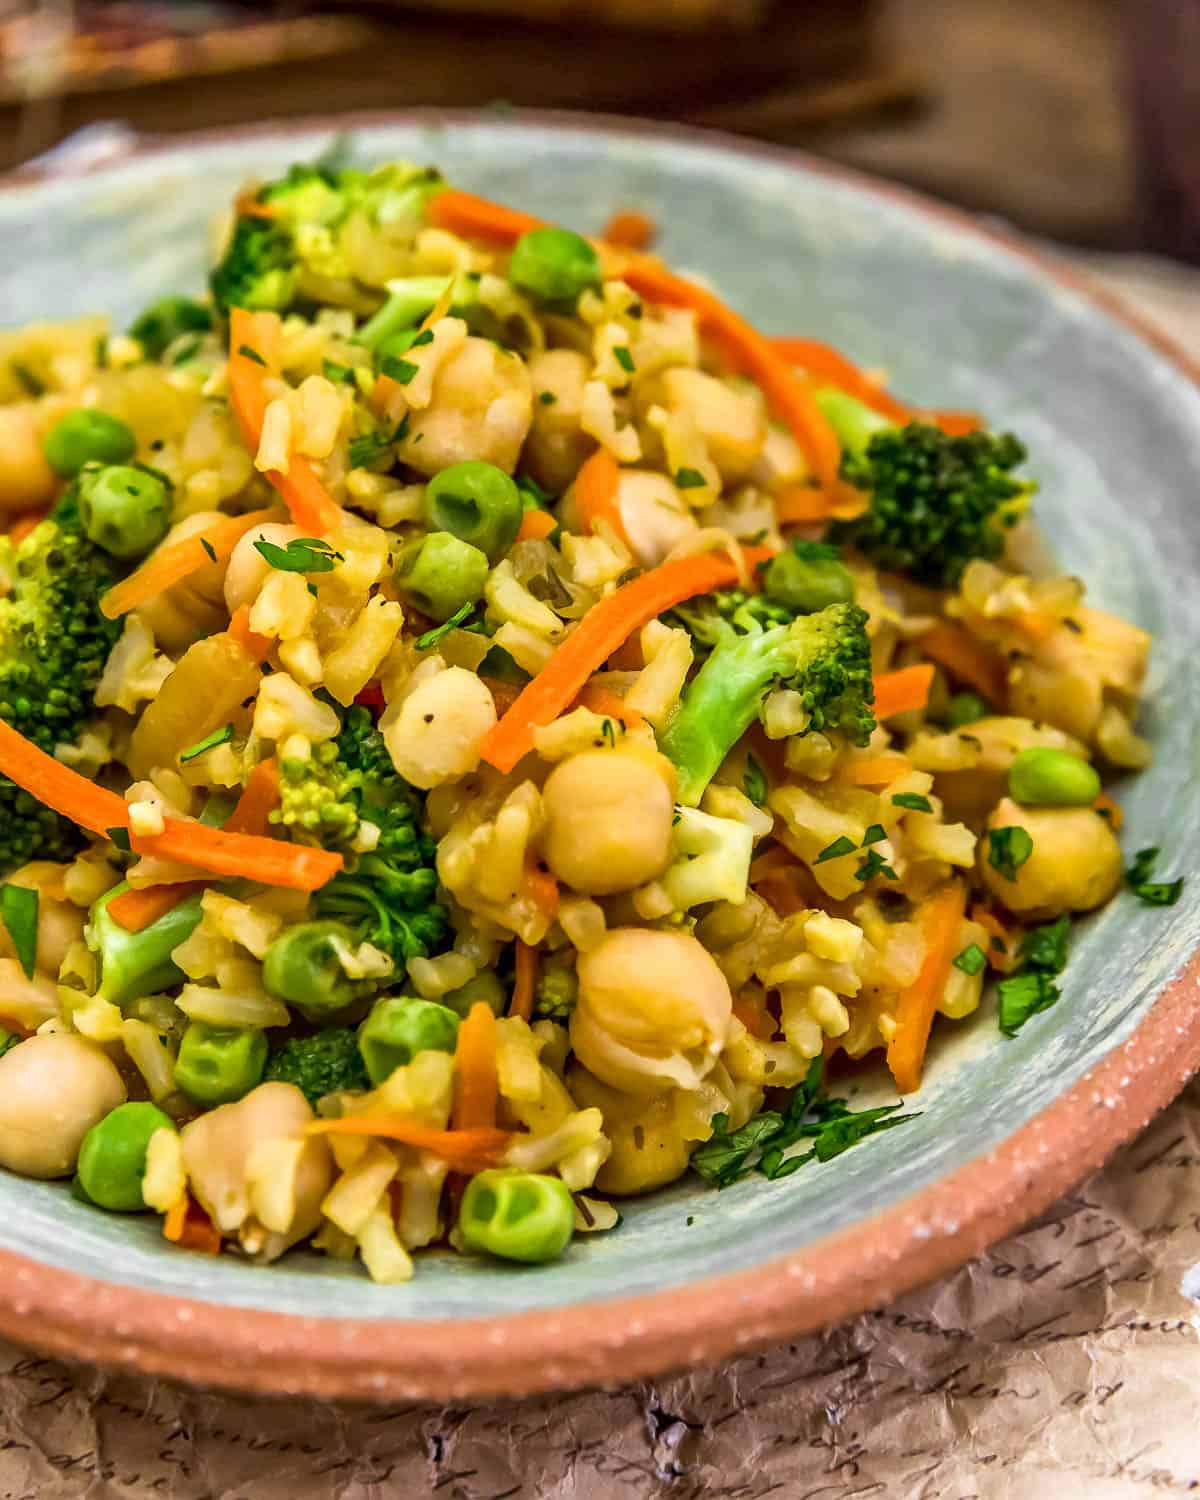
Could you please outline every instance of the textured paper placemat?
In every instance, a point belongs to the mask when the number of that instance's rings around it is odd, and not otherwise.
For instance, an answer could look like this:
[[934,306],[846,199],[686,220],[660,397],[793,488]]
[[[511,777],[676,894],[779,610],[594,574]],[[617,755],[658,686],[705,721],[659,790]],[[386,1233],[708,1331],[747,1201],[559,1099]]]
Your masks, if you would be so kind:
[[[348,1408],[312,1401],[271,1402],[191,1391],[167,1383],[74,1368],[0,1345],[0,1500],[397,1500],[436,1495],[451,1500],[766,1500],[1119,1500],[1200,1493],[1200,1084],[1200,1079],[1136,1141],[1036,1223],[937,1284],[820,1335],[733,1362],[622,1390],[471,1407]],[[1200,282],[1155,263],[1114,264],[1088,263],[1195,349],[1200,349]]]

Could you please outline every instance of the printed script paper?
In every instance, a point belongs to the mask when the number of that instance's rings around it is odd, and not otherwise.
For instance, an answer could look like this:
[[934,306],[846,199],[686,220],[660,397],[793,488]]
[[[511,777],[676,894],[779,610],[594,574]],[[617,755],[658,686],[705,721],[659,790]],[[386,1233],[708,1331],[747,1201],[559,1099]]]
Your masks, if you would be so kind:
[[[166,1383],[72,1368],[0,1344],[0,1500],[403,1500],[428,1495],[453,1500],[700,1500],[861,1500],[1114,1500],[1200,1494],[1200,1085],[1199,1080],[1134,1143],[1035,1224],[939,1283],[826,1333],[753,1357],[630,1389],[476,1407],[353,1409],[307,1401],[269,1402],[189,1391]],[[1200,348],[1200,294],[1149,268],[1118,280],[1180,335],[1190,320]]]

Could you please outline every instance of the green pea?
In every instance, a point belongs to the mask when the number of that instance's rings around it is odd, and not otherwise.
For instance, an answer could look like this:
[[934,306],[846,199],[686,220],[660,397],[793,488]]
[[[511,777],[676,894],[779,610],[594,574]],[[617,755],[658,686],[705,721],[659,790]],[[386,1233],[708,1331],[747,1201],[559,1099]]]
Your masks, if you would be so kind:
[[483,1001],[498,1017],[506,1010],[509,996],[494,971],[486,970],[475,976],[465,984],[441,997],[441,1004],[449,1008],[459,1017],[465,1019],[474,1004]]
[[263,964],[263,983],[268,992],[293,1006],[309,1021],[321,1023],[338,1015],[379,987],[376,981],[350,979],[342,966],[342,956],[358,946],[357,936],[342,923],[327,919],[300,923],[288,928],[268,947]]
[[268,1043],[262,1031],[210,1025],[192,1021],[184,1032],[175,1065],[174,1077],[176,1085],[198,1103],[213,1106],[239,1100],[262,1080],[268,1056]]
[[396,583],[399,590],[421,612],[438,622],[448,620],[464,603],[473,603],[482,596],[489,571],[487,555],[478,548],[442,530],[402,549],[397,568]]
[[87,463],[121,464],[134,455],[137,445],[134,433],[126,423],[98,408],[78,408],[64,414],[43,437],[43,452],[48,465],[63,478],[74,478]]
[[464,1193],[459,1213],[459,1228],[467,1247],[505,1259],[536,1264],[555,1260],[568,1246],[574,1230],[574,1204],[571,1194],[561,1179],[545,1175],[490,1169],[473,1176]]
[[149,1140],[160,1129],[175,1130],[174,1122],[160,1109],[147,1101],[120,1104],[89,1130],[82,1141],[77,1164],[77,1182],[86,1198],[102,1208],[116,1212],[138,1212],[146,1209],[142,1186]]
[[1063,750],[1047,747],[1036,747],[1021,751],[1010,766],[1008,778],[1009,792],[1014,800],[1025,805],[1068,806],[1087,806],[1094,802],[1101,792],[1101,780],[1094,767],[1080,757]]
[[855,594],[853,575],[841,560],[836,548],[827,544],[795,540],[790,547],[776,555],[763,572],[763,589],[768,598],[801,614],[813,614],[833,604],[853,602]]
[[524,505],[520,491],[511,477],[497,466],[481,461],[467,461],[443,469],[429,481],[425,496],[426,512],[432,529],[449,533],[483,551],[493,564],[501,559],[514,543],[524,514]]
[[182,296],[167,295],[149,305],[130,326],[129,334],[138,340],[149,359],[158,360],[170,344],[185,333],[202,333],[212,327],[212,311],[203,304]]
[[571,231],[554,226],[530,230],[515,243],[510,260],[509,280],[539,302],[554,305],[573,305],[583,291],[600,286],[602,276],[599,256],[586,239]]
[[92,541],[118,559],[131,559],[144,556],[164,537],[170,525],[170,504],[167,486],[162,479],[147,470],[123,465],[111,465],[81,474],[78,493],[79,514],[84,531]]
[[173,951],[189,937],[202,918],[201,896],[192,896],[138,932],[130,932],[111,917],[107,909],[112,899],[129,888],[124,882],[100,898],[91,909],[87,936],[88,946],[98,955],[100,973],[98,995],[120,1008],[137,999],[164,991],[184,982],[186,977],[171,958]]
[[396,1068],[407,1065],[418,1054],[425,1051],[454,1052],[460,1020],[455,1011],[431,1001],[406,997],[386,997],[377,1001],[358,1031],[358,1047],[372,1084],[383,1084]]
[[949,701],[944,719],[950,728],[959,728],[976,722],[988,716],[990,712],[989,705],[978,695],[969,691],[954,695]]

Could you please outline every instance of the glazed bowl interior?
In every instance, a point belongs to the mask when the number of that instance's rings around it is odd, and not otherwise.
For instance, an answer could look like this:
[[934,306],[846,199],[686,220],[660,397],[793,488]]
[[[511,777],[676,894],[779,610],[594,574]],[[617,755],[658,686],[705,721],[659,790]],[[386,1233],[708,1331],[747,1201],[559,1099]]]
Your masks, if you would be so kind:
[[[455,183],[592,231],[617,207],[643,207],[662,225],[661,252],[675,264],[706,276],[761,329],[829,338],[865,365],[886,367],[896,389],[917,402],[978,409],[1025,437],[1041,490],[1037,511],[1061,560],[1087,581],[1094,602],[1131,618],[1157,636],[1143,729],[1156,746],[1154,767],[1122,788],[1129,849],[1160,843],[1172,873],[1182,872],[1200,829],[1200,698],[1194,690],[1200,535],[1200,395],[1178,368],[1084,296],[1004,246],[916,202],[774,156],[740,151],[708,140],[479,117],[443,125],[423,120],[365,126],[352,134],[353,159],[368,163],[398,156],[437,163]],[[66,1188],[0,1175],[0,1248],[99,1280],[216,1303],[326,1319],[455,1320],[676,1289],[721,1272],[750,1271],[878,1214],[997,1146],[1046,1108],[1137,1027],[1196,941],[1200,918],[1200,883],[1172,910],[1147,909],[1126,893],[1079,929],[1058,1007],[1030,1022],[1014,1041],[999,1037],[991,1001],[967,1024],[939,1029],[918,1120],[775,1184],[756,1177],[719,1193],[691,1181],[627,1206],[618,1232],[579,1239],[560,1263],[533,1271],[438,1254],[423,1256],[411,1285],[377,1288],[360,1271],[302,1252],[269,1269],[178,1252],[161,1239],[157,1219],[108,1216],[78,1204]],[[202,286],[211,221],[247,176],[268,177],[329,145],[329,131],[261,132],[156,151],[81,178],[10,187],[0,198],[0,234],[12,252],[0,267],[0,324],[104,310],[119,328],[156,294]],[[884,1098],[887,1082],[870,1071],[850,1089]]]

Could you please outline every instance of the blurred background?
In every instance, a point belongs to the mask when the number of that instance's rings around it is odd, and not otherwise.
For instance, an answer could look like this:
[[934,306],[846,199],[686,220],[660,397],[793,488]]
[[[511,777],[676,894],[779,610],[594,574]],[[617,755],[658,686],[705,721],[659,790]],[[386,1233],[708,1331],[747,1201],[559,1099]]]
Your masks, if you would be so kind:
[[121,119],[141,131],[166,132],[307,114],[431,105],[589,109],[686,121],[795,145],[909,184],[1059,242],[1101,250],[1152,251],[1200,262],[1200,0],[364,0],[0,0],[0,169],[30,161],[90,122]]

